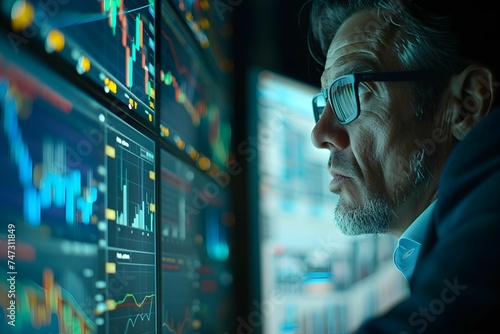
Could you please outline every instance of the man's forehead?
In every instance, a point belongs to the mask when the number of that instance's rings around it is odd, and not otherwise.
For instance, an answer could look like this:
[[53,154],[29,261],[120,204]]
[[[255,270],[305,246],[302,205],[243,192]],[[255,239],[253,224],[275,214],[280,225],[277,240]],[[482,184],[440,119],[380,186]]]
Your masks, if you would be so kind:
[[379,38],[381,33],[388,24],[388,23],[381,15],[381,14],[372,10],[361,11],[355,14],[346,20],[341,26],[334,37],[327,53],[327,59],[333,57],[336,50],[341,47],[358,42],[367,42]]
[[[358,50],[365,49],[367,53],[373,52],[376,47],[383,41],[383,34],[389,24],[379,12],[372,11],[363,11],[354,15],[344,22],[333,39],[328,50],[325,65],[325,72],[334,66],[338,68],[346,66],[350,67],[351,58],[345,56],[350,50],[354,49]],[[328,73],[324,73],[325,77],[321,81],[330,81]],[[350,70],[344,70],[345,73]]]

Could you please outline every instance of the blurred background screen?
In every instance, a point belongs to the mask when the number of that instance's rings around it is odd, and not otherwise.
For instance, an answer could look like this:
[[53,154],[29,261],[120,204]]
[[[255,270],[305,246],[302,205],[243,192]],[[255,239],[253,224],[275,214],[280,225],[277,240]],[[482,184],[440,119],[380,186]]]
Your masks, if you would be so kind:
[[[258,231],[255,247],[259,255],[257,289],[260,293],[260,301],[252,306],[262,313],[263,334],[292,333],[349,333],[356,329],[366,318],[382,312],[407,293],[406,281],[392,263],[392,254],[397,241],[394,237],[385,235],[375,236],[345,237],[336,227],[333,218],[333,209],[338,199],[338,195],[330,193],[327,186],[331,179],[326,167],[329,156],[328,150],[319,150],[312,146],[310,137],[314,122],[312,110],[312,96],[318,92],[319,88],[268,70],[254,69],[249,75],[253,108],[250,119],[255,151],[252,178],[252,221]],[[244,326],[255,327],[255,320],[247,318]]]

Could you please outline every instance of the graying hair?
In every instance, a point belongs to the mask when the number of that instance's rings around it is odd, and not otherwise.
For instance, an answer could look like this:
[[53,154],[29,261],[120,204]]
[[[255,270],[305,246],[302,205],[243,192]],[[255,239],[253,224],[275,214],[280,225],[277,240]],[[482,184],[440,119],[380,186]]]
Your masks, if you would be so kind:
[[308,43],[310,52],[315,61],[323,66],[330,43],[343,22],[353,15],[361,11],[370,11],[375,15],[398,27],[398,31],[394,37],[394,43],[395,53],[406,70],[431,70],[445,74],[438,80],[413,83],[414,103],[418,119],[424,117],[424,110],[428,108],[434,110],[439,97],[453,73],[457,73],[469,63],[467,59],[460,56],[460,49],[459,37],[452,33],[452,23],[450,17],[446,15],[423,13],[420,8],[414,5],[410,8],[407,1],[397,0],[312,0],[310,15],[310,28],[308,36]]

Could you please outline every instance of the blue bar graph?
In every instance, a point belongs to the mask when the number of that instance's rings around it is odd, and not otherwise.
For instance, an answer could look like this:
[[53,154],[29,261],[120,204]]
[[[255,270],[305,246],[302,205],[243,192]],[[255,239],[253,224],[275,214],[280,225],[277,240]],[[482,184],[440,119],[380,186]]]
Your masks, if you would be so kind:
[[[80,222],[89,225],[93,211],[92,207],[97,198],[97,187],[86,188],[82,187],[82,179],[81,170],[66,168],[66,150],[63,142],[54,143],[48,138],[43,141],[43,154],[44,160],[41,175],[39,182],[35,182],[33,172],[35,167],[27,144],[23,138],[23,134],[18,119],[18,106],[16,100],[9,92],[9,82],[5,79],[0,79],[0,105],[3,111],[3,131],[7,139],[11,160],[17,166],[19,174],[19,181],[24,189],[23,208],[25,221],[29,224],[35,226],[40,225],[42,210],[54,207],[59,208],[65,208],[66,223],[71,225]],[[89,172],[87,183],[89,186],[93,175]],[[77,212],[80,212],[81,217],[77,219]]]

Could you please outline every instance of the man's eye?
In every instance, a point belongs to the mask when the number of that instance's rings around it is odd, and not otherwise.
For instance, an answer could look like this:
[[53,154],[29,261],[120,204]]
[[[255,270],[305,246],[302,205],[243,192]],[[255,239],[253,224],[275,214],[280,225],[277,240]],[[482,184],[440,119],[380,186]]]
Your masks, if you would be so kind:
[[360,84],[358,87],[358,96],[361,104],[362,103],[367,103],[369,100],[373,95],[373,91],[368,85]]

